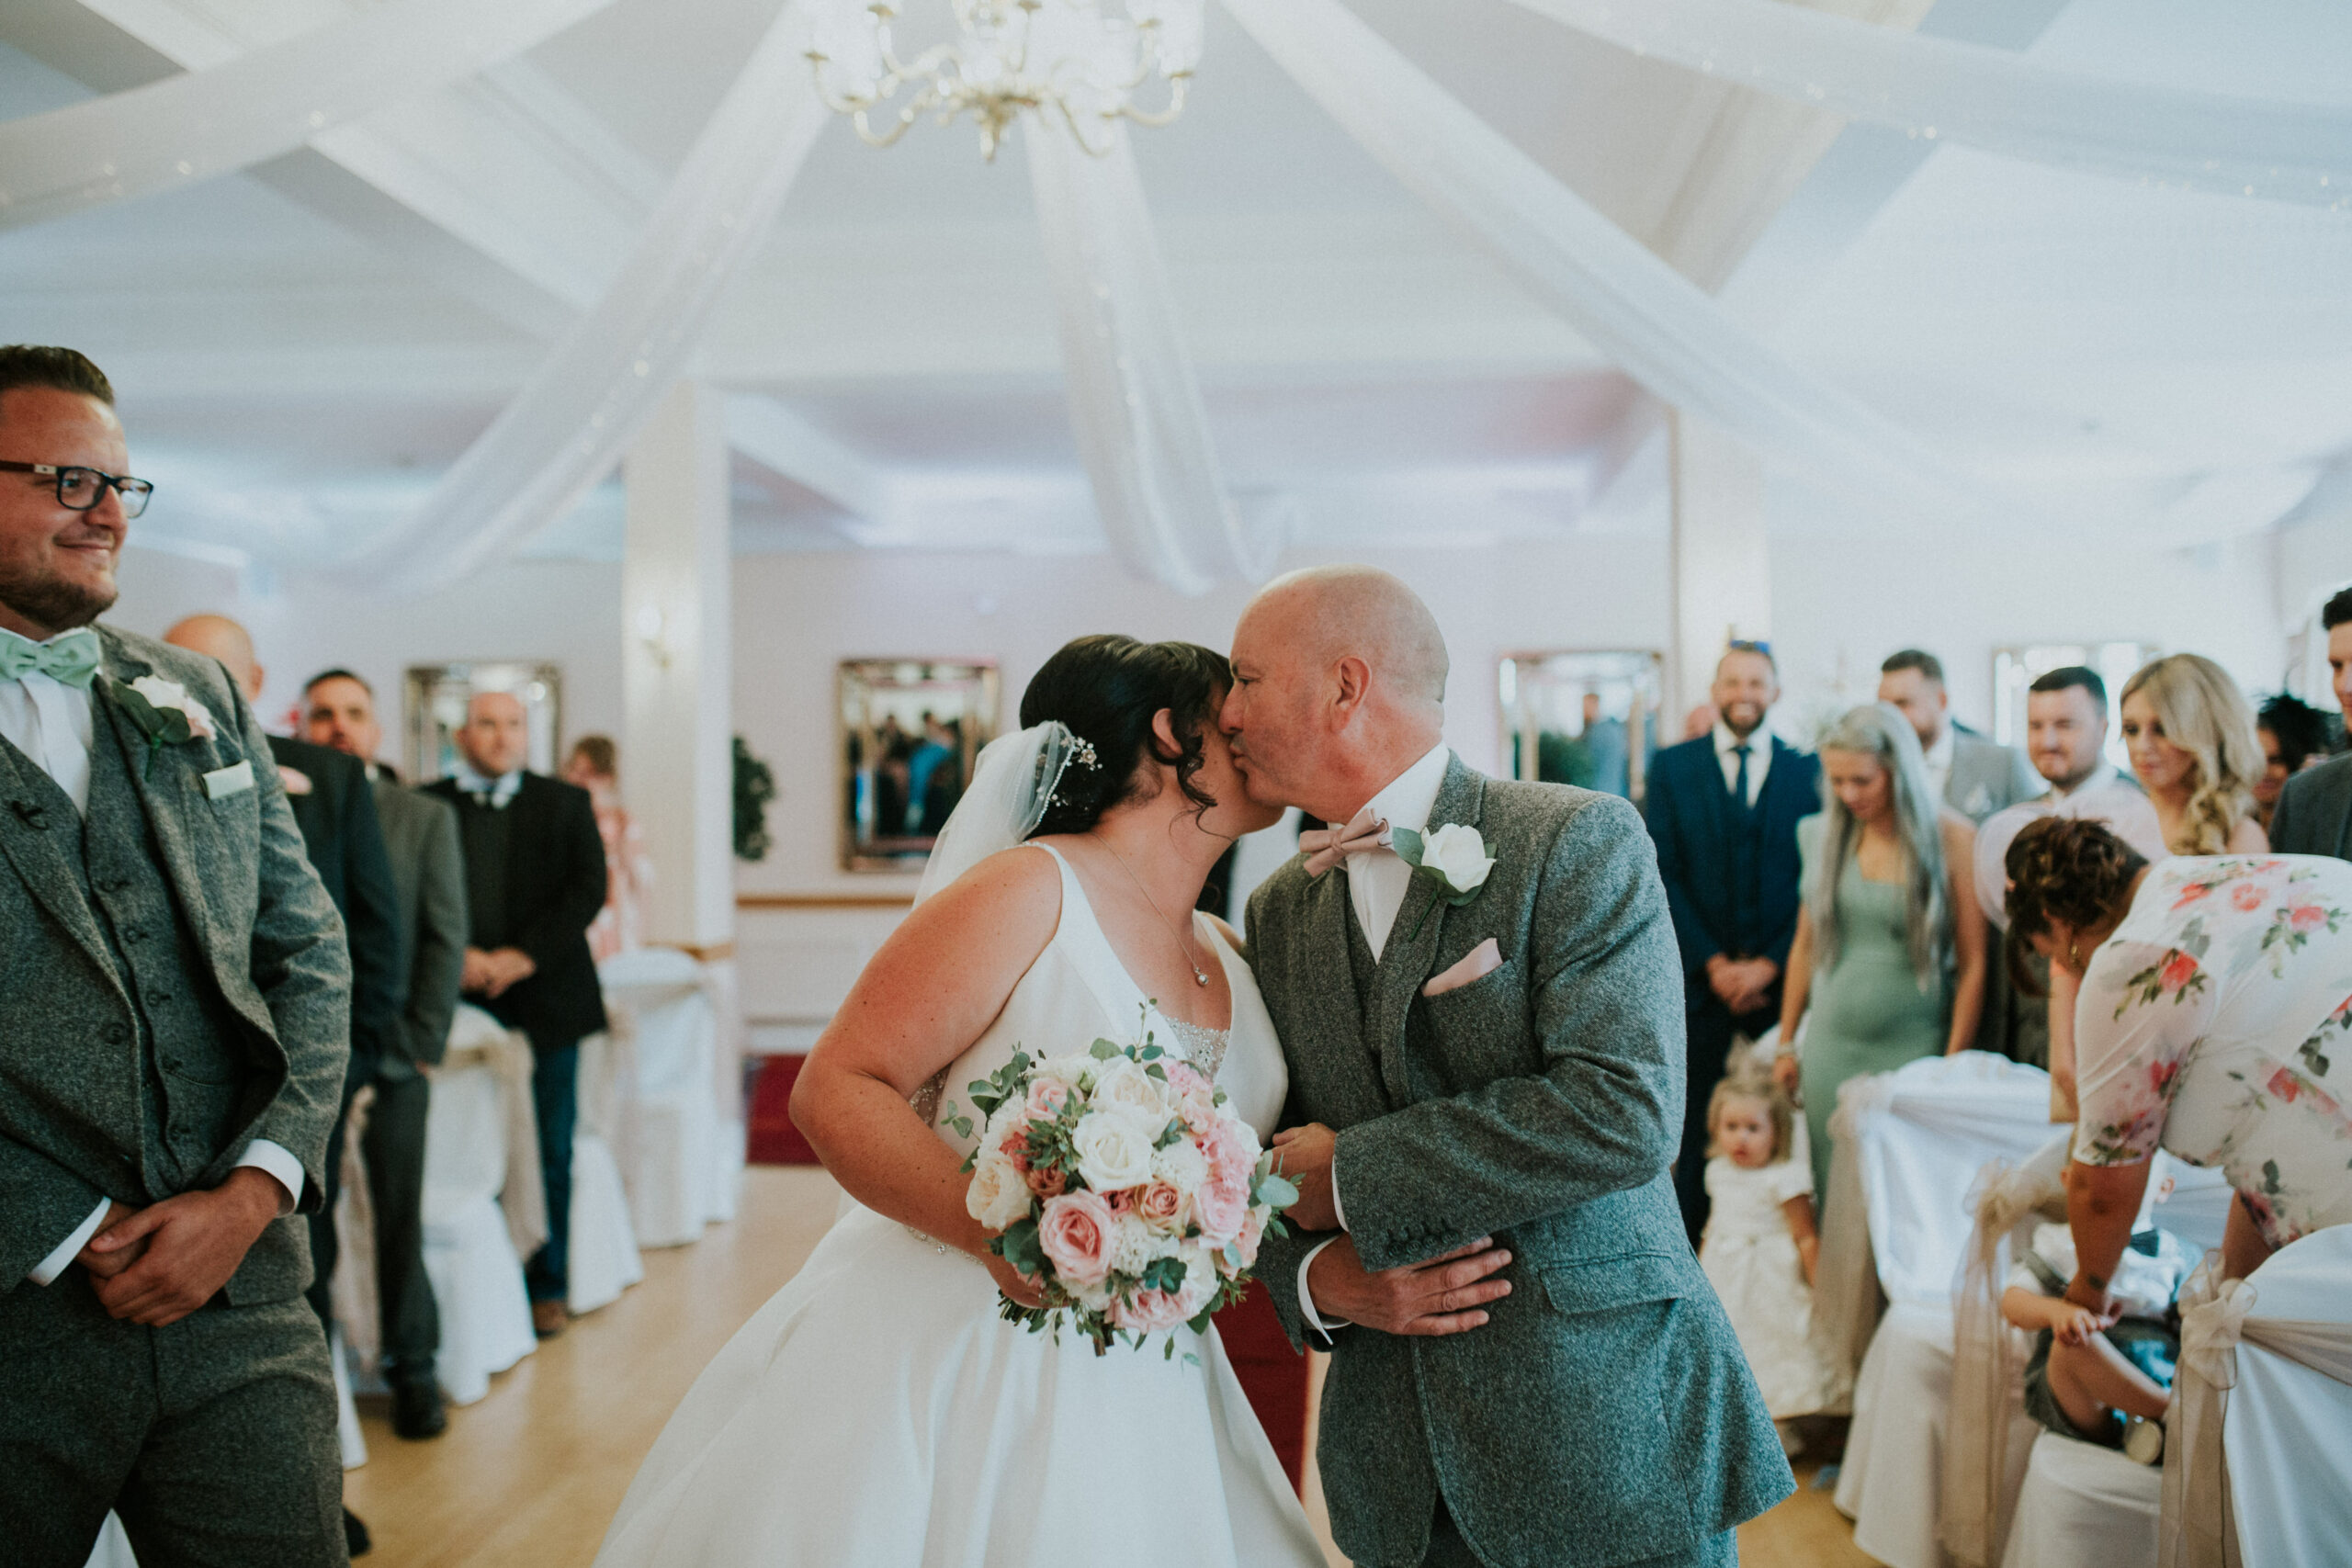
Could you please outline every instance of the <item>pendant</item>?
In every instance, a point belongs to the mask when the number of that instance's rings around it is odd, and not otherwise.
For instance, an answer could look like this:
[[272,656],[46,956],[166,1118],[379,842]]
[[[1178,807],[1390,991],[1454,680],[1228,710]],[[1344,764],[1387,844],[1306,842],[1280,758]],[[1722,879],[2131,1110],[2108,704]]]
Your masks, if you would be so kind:
[[1205,988],[1210,984],[1208,975],[1195,966],[1193,970],[1197,985]]

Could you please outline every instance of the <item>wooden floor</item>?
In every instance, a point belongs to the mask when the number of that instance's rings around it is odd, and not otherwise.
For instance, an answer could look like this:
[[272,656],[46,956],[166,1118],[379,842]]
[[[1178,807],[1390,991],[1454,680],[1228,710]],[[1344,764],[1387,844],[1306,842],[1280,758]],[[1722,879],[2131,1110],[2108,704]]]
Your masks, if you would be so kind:
[[[647,1252],[645,1281],[495,1380],[486,1400],[452,1413],[448,1433],[427,1443],[404,1443],[391,1433],[382,1406],[361,1402],[370,1461],[346,1476],[346,1498],[375,1535],[368,1568],[586,1568],[638,1465],[674,1404],[712,1354],[796,1270],[832,1220],[838,1190],[820,1170],[756,1168],[748,1173],[740,1218],[688,1247]],[[1798,1495],[1741,1531],[1741,1562],[1748,1568],[1837,1568],[1872,1562],[1852,1547],[1849,1528],[1801,1465]],[[1310,1468],[1308,1506],[1319,1531],[1324,1528],[1320,1494]],[[1344,1562],[1324,1537],[1333,1565]]]

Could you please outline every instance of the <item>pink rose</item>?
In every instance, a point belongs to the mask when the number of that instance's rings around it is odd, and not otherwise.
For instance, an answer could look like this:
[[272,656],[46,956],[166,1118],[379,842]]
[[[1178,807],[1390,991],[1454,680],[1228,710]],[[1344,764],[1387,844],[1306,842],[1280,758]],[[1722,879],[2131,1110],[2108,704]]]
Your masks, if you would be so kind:
[[1130,1331],[1146,1333],[1173,1329],[1186,1323],[1198,1310],[1197,1306],[1187,1312],[1182,1292],[1139,1291],[1128,1301],[1114,1303],[1111,1314],[1117,1326]]
[[1241,1258],[1241,1267],[1246,1269],[1254,1267],[1264,1232],[1268,1211],[1252,1205],[1247,1211],[1244,1222],[1233,1243]]
[[1136,1204],[1134,1189],[1119,1189],[1102,1194],[1106,1204],[1114,1215],[1125,1215],[1134,1211]]
[[2159,984],[2164,991],[2177,992],[2196,976],[2198,969],[2197,960],[2187,953],[2176,952],[2164,965],[2159,976]]
[[1246,1183],[1254,1170],[1260,1153],[1253,1132],[1236,1119],[1220,1117],[1215,1124],[1196,1140],[1210,1167],[1214,1180]]
[[1135,1211],[1138,1218],[1158,1230],[1169,1232],[1178,1228],[1184,1208],[1183,1194],[1170,1182],[1156,1180],[1137,1190],[1135,1201]]
[[1060,1194],[1046,1201],[1039,1227],[1040,1245],[1063,1286],[1073,1291],[1100,1284],[1108,1277],[1114,1217],[1106,1202],[1097,1194],[1084,1190]]
[[1221,1247],[1238,1237],[1250,1213],[1247,1186],[1219,1179],[1204,1186],[1194,1196],[1194,1211],[1204,1241],[1214,1247]]
[[1025,1123],[1016,1123],[1001,1138],[999,1149],[1025,1178],[1030,1168],[1030,1162],[1027,1146],[1027,1128]]
[[1057,1078],[1038,1078],[1032,1081],[1025,1099],[1025,1111],[1031,1118],[1048,1120],[1057,1117],[1072,1097],[1071,1086]]
[[2250,883],[2241,883],[2232,890],[2231,901],[2234,908],[2243,912],[2250,912],[2259,908],[2265,900],[2265,892],[2259,886]]
[[2290,923],[2293,930],[2299,932],[2307,932],[2325,923],[2327,912],[2318,906],[2307,904],[2294,907],[2290,915]]

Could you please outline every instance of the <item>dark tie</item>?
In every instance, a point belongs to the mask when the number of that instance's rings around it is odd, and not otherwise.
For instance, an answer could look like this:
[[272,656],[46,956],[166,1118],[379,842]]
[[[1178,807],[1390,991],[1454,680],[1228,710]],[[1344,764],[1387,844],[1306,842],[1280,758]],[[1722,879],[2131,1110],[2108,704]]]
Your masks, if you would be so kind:
[[1750,808],[1748,765],[1751,749],[1747,743],[1740,743],[1733,749],[1737,761],[1733,790],[1736,804],[1743,810]]

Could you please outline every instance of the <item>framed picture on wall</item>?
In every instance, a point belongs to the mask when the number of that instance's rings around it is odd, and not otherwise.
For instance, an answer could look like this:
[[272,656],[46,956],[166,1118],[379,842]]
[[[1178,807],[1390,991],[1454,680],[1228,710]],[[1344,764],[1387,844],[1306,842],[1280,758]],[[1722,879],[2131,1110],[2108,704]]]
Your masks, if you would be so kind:
[[995,662],[984,660],[862,659],[843,660],[836,671],[842,865],[852,872],[920,870],[968,782],[979,750],[996,733],[1001,679]]
[[1501,705],[1504,761],[1509,776],[1523,780],[1567,784],[1616,795],[1638,803],[1644,798],[1646,773],[1658,744],[1657,719],[1663,691],[1663,656],[1649,650],[1559,650],[1504,655],[1498,663],[1498,693]]
[[454,737],[465,720],[468,703],[477,693],[503,692],[515,695],[525,707],[528,745],[526,766],[535,772],[552,775],[558,763],[560,737],[560,669],[553,662],[521,660],[481,660],[411,666],[406,674],[404,699],[406,782],[418,786],[454,773],[460,761]]

